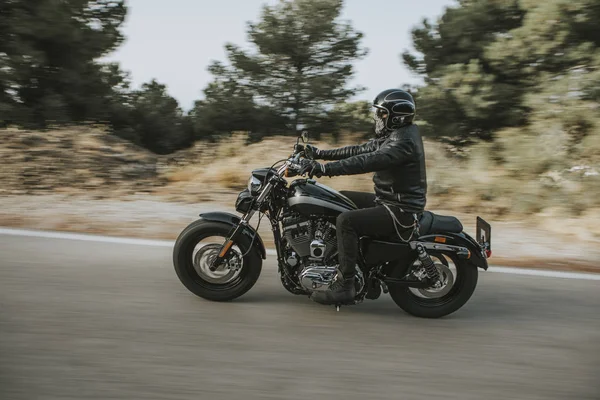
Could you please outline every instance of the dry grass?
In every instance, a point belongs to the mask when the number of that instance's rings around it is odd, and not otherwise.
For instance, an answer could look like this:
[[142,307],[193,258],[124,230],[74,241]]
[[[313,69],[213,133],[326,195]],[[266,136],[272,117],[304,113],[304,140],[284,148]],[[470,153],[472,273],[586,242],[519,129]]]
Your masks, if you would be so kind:
[[[217,144],[199,143],[192,148],[167,156],[156,156],[127,142],[92,128],[74,128],[41,134],[27,131],[5,130],[0,138],[0,151],[4,163],[1,192],[18,194],[27,193],[73,193],[77,190],[107,198],[114,198],[127,193],[148,192],[169,201],[188,203],[214,201],[224,204],[233,204],[237,195],[245,186],[252,169],[266,167],[289,156],[295,141],[295,137],[270,137],[248,146],[245,134],[237,134]],[[567,150],[567,139],[560,129],[548,129],[542,138],[523,130],[508,129],[501,132],[496,144],[479,144],[468,150],[466,156],[458,158],[437,142],[425,140],[429,192],[427,209],[466,215],[478,214],[494,221],[526,221],[538,224],[551,231],[559,232],[565,226],[579,237],[600,239],[600,132],[594,131],[583,139],[580,146]],[[319,179],[322,183],[340,190],[373,191],[372,174]],[[326,137],[312,144],[324,149],[363,142],[358,134],[345,134],[342,141],[334,145],[331,138]]]
[[[533,143],[513,132],[508,132],[498,144],[479,144],[469,150],[466,157],[458,158],[452,155],[440,143],[425,140],[429,191],[428,209],[465,214],[479,214],[496,221],[526,220],[543,225],[545,229],[559,232],[564,223],[569,224],[569,230],[587,238],[600,238],[600,181],[597,176],[588,174],[596,167],[570,172],[571,165],[562,159],[563,154],[554,154],[547,150],[540,152],[532,151]],[[255,144],[246,145],[245,136],[240,134],[218,145],[198,159],[195,163],[172,169],[168,174],[170,182],[162,193],[169,198],[183,197],[183,193],[204,198],[207,192],[232,201],[240,190],[244,188],[251,170],[260,167],[266,167],[289,156],[295,139],[291,137],[272,137]],[[372,174],[319,179],[322,183],[340,190],[373,191]],[[348,135],[335,146],[328,137],[312,143],[320,148],[325,149],[362,142],[358,135]],[[543,174],[539,172],[554,168]]]
[[194,171],[190,168],[182,168],[170,172],[165,174],[167,181],[171,183],[180,182],[188,182],[194,179],[195,175]]

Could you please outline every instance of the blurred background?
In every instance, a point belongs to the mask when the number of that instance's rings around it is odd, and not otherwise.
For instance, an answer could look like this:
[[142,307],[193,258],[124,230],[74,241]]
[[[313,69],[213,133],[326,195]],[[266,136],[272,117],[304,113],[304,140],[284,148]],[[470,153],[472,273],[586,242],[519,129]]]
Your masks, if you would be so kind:
[[[328,148],[367,141],[373,129],[370,104],[377,92],[393,86],[411,90],[417,102],[417,123],[425,137],[429,188],[428,209],[458,215],[471,230],[477,214],[494,223],[497,262],[549,267],[595,269],[600,259],[600,30],[600,6],[597,0],[549,1],[506,0],[393,2],[382,8],[365,1],[250,1],[218,2],[175,0],[167,4],[157,0],[35,1],[4,0],[0,14],[0,109],[2,173],[0,179],[0,225],[174,239],[183,225],[204,209],[232,209],[235,197],[244,186],[252,168],[268,166],[289,153],[298,132],[306,128],[317,146]],[[372,190],[371,175],[321,180],[337,189]]]
[[[503,399],[599,399],[600,290],[600,0],[438,0],[378,2],[363,0],[0,0],[0,399],[302,398]],[[463,309],[444,320],[426,321],[403,315],[387,296],[337,312],[286,292],[279,283],[274,256],[267,257],[258,286],[234,303],[210,303],[194,297],[180,284],[172,268],[172,241],[200,212],[234,210],[234,202],[254,168],[268,166],[290,154],[299,131],[309,130],[312,143],[323,149],[365,142],[373,133],[371,103],[378,91],[394,87],[407,88],[417,100],[417,124],[424,137],[429,189],[427,210],[458,217],[473,236],[477,215],[492,223],[492,269],[481,273],[475,295]],[[335,189],[373,191],[372,174],[319,179]],[[49,234],[39,230],[151,239],[145,242]],[[264,222],[259,229],[267,247],[273,248],[271,230]]]

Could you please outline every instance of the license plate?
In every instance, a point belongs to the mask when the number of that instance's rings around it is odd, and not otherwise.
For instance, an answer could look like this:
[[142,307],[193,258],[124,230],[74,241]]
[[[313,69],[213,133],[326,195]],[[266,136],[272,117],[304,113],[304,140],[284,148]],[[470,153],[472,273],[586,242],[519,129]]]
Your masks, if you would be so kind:
[[487,250],[491,250],[491,225],[484,220],[478,216],[476,222],[476,239],[479,243],[481,245]]

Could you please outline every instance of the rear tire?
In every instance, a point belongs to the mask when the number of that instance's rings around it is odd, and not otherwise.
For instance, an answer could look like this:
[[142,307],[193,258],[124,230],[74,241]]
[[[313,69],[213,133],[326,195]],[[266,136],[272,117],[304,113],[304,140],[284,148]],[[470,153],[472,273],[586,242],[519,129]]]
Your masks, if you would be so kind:
[[242,235],[237,239],[234,245],[238,247],[242,254],[246,254],[242,259],[242,266],[238,275],[231,282],[221,283],[212,282],[202,277],[194,267],[194,248],[200,243],[202,239],[213,236],[222,236],[224,242],[232,227],[230,225],[218,222],[209,222],[202,220],[197,220],[184,229],[176,240],[173,252],[174,269],[181,283],[192,293],[207,300],[223,302],[232,300],[241,296],[251,289],[259,278],[262,268],[262,259],[256,244],[260,240],[256,237],[250,250],[252,239]]
[[440,318],[452,314],[466,304],[474,292],[478,281],[478,272],[477,267],[448,254],[444,254],[442,257],[450,258],[456,267],[457,275],[453,286],[447,294],[439,298],[428,299],[422,298],[414,294],[409,287],[397,286],[390,286],[389,291],[390,295],[395,303],[403,310],[409,314],[422,318]]

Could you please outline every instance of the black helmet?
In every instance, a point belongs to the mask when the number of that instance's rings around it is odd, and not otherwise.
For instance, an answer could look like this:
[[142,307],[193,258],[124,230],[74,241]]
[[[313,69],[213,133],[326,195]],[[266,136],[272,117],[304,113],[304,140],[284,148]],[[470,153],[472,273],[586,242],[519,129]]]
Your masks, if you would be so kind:
[[416,106],[412,95],[406,91],[401,89],[388,89],[378,94],[374,100],[373,105],[376,108],[375,113],[375,132],[377,136],[381,136],[401,127],[412,123],[416,110]]

